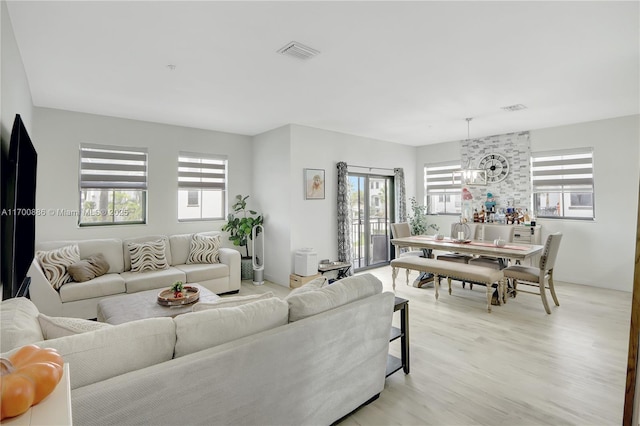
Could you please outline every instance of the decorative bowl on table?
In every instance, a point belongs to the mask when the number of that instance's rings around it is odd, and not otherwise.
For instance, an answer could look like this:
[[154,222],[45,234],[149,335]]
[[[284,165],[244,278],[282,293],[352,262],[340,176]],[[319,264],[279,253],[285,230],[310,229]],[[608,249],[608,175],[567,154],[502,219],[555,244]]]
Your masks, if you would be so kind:
[[452,242],[457,243],[464,244],[469,243],[472,241],[469,239],[453,239]]
[[190,304],[195,302],[199,300],[200,294],[199,288],[191,286],[184,286],[179,296],[176,296],[176,292],[171,289],[166,289],[162,291],[158,294],[157,300],[158,304],[165,306],[178,306]]

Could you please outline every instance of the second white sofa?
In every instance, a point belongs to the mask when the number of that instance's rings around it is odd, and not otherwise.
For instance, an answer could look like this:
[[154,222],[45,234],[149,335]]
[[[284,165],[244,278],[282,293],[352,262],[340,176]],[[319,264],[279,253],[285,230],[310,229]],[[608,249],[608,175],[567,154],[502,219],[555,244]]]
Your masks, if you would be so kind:
[[[81,260],[102,253],[109,264],[109,270],[106,274],[84,282],[70,282],[63,285],[56,291],[48,280],[38,261],[34,258],[28,274],[31,278],[30,297],[41,313],[52,316],[74,317],[90,319],[97,317],[97,304],[103,298],[119,294],[169,287],[176,281],[187,283],[197,283],[217,294],[236,292],[240,289],[240,255],[238,251],[228,248],[219,248],[219,263],[197,264],[187,264],[189,253],[192,234],[152,235],[122,240],[118,239],[98,239],[71,241],[56,241],[37,243],[36,250],[49,251],[77,243]],[[128,243],[140,243],[160,240],[165,241],[165,255],[169,268],[160,270],[140,272],[132,272],[128,247]],[[216,232],[206,232],[199,235],[211,236],[220,235]]]

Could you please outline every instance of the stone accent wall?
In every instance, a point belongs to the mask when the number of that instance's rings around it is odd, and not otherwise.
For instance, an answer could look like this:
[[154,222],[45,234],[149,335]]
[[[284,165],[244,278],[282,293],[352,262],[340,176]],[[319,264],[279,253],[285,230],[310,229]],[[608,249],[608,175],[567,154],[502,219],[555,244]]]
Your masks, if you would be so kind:
[[530,136],[529,132],[519,132],[461,141],[461,164],[463,169],[468,168],[475,169],[483,156],[488,154],[497,153],[504,155],[508,160],[510,168],[509,173],[503,181],[498,183],[489,183],[485,186],[467,186],[473,197],[471,209],[477,208],[479,212],[486,201],[486,196],[488,192],[493,194],[498,209],[510,206],[530,210],[531,200],[530,161],[531,151]]

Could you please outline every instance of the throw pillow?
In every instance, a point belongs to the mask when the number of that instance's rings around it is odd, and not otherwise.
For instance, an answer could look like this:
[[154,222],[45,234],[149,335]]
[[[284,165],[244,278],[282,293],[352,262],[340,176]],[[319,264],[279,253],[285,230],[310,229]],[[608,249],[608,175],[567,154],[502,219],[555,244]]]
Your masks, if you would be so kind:
[[128,247],[131,259],[131,272],[138,272],[168,269],[169,265],[166,258],[165,251],[165,243],[163,240],[151,241],[153,242],[137,243],[129,242]]
[[107,273],[110,267],[110,266],[103,254],[100,253],[70,265],[67,269],[74,281],[79,282],[84,282],[103,275]]
[[235,307],[261,300],[262,300],[274,297],[274,293],[270,291],[262,294],[243,296],[224,297],[212,302],[199,302],[193,305],[192,311],[195,312],[210,309],[214,309],[230,307]]
[[46,277],[55,290],[59,290],[62,285],[73,280],[67,269],[71,265],[80,261],[79,249],[77,244],[66,246],[54,250],[46,251],[37,251],[35,255],[44,272]]
[[96,330],[113,326],[109,324],[79,318],[61,317],[50,317],[40,313],[38,319],[44,339],[47,340]]
[[219,250],[221,246],[221,241],[219,236],[207,236],[196,234],[194,234],[191,239],[189,255],[186,264],[198,264],[207,263],[205,264],[219,263]]
[[310,281],[300,287],[293,289],[285,298],[285,300],[290,297],[295,295],[311,291],[315,291],[325,287],[328,285],[327,277],[321,276]]

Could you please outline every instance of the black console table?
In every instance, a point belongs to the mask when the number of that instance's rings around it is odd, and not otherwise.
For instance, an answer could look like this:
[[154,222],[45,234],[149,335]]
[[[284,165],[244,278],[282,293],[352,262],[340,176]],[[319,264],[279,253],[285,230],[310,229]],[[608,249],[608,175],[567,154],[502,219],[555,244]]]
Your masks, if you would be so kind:
[[408,300],[399,297],[395,297],[394,311],[400,311],[400,328],[395,327],[391,327],[390,342],[400,338],[401,348],[401,359],[389,354],[387,361],[386,378],[402,368],[405,374],[409,374],[410,370],[409,356],[409,317]]
[[337,271],[337,275],[335,279],[330,281],[331,282],[347,277],[347,273],[351,267],[351,263],[338,261],[333,261],[326,263],[319,263],[318,268],[318,272],[324,275],[324,273],[331,271]]

